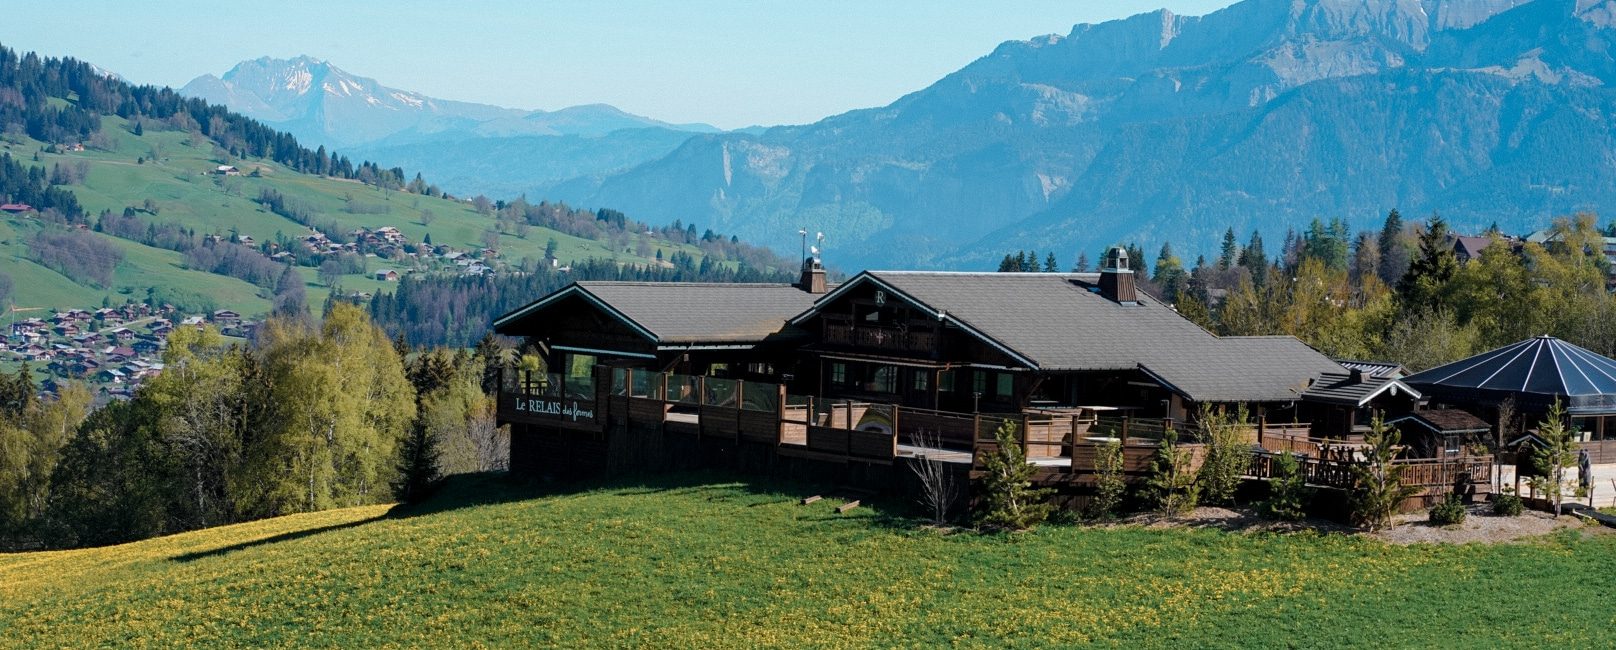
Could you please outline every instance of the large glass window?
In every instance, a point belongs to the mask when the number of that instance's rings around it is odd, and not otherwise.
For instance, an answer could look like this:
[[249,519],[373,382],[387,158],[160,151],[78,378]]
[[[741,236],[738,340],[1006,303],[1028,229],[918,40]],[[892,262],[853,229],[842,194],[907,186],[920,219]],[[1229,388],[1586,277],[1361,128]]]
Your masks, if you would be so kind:
[[955,372],[952,370],[944,370],[939,373],[939,378],[938,383],[940,392],[947,393],[952,393],[954,390],[954,380]]
[[847,367],[845,363],[836,362],[831,364],[830,380],[832,385],[839,386],[844,386],[848,383],[847,372]]
[[895,366],[885,365],[876,368],[872,378],[870,389],[875,392],[892,393],[897,393],[899,368]]
[[594,398],[594,380],[593,371],[597,362],[597,357],[593,355],[574,353],[568,353],[566,375],[564,379],[565,393],[569,397]]
[[1013,376],[1009,373],[997,373],[997,378],[996,395],[999,397],[1009,397],[1013,395]]
[[973,393],[977,394],[986,395],[987,379],[987,374],[985,371],[978,370],[973,371],[972,386]]
[[922,392],[929,389],[929,370],[921,369],[916,369],[912,371],[913,375],[912,382],[912,389],[917,392]]

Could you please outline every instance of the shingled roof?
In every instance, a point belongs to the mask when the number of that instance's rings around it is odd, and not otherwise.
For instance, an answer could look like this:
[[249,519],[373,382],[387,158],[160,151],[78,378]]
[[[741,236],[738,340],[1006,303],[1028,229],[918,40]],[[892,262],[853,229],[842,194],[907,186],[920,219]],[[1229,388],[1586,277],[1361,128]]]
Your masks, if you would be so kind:
[[757,343],[780,334],[791,317],[807,309],[818,296],[788,284],[734,283],[678,283],[579,281],[496,320],[494,324],[495,332],[505,332],[524,319],[539,313],[546,307],[571,297],[580,297],[590,301],[658,345]]
[[1461,433],[1486,432],[1491,430],[1491,425],[1477,416],[1458,409],[1431,409],[1433,410],[1419,411],[1392,420],[1386,424],[1402,428],[1403,423],[1414,423],[1436,433]]
[[[1325,372],[1343,372],[1343,367],[1293,337],[1216,337],[1149,295],[1140,294],[1137,304],[1119,304],[1097,293],[1098,274],[866,271],[815,302],[816,306],[830,303],[841,291],[871,281],[939,318],[950,321],[1025,363],[1029,368],[1052,371],[1110,370],[1142,370],[1176,391],[1196,401],[1287,401],[1296,399],[1310,380]],[[815,314],[811,311],[792,320],[799,323]]]
[[1320,375],[1301,395],[1304,400],[1315,402],[1360,407],[1365,405],[1383,393],[1389,392],[1393,395],[1409,395],[1415,399],[1421,397],[1419,393],[1395,378],[1371,375],[1360,371],[1356,376],[1350,372],[1331,372]]

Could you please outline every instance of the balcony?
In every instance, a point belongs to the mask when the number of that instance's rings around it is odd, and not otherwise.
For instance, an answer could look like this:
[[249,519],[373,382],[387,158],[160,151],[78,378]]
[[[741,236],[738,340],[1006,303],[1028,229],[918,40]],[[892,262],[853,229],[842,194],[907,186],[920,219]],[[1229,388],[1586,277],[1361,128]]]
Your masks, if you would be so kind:
[[937,350],[938,336],[935,330],[884,326],[868,326],[826,321],[824,328],[824,343],[828,345],[901,352],[933,353]]

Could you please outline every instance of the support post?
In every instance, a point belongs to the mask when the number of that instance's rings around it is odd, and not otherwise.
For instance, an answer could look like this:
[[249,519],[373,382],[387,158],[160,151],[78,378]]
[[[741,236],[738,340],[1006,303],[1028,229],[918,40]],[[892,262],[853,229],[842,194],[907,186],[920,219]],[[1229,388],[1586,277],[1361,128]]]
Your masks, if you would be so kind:
[[896,459],[898,452],[898,444],[900,433],[900,412],[901,406],[894,404],[892,407],[892,422],[891,451],[892,457]]
[[[787,392],[784,384],[777,385],[778,390],[776,420],[776,446],[784,443],[785,417],[787,402]],[[810,405],[809,412],[806,419],[811,420],[811,400]]]
[[1122,445],[1125,446],[1128,444],[1129,432],[1131,421],[1131,415],[1125,415],[1123,417],[1122,426],[1120,434],[1120,440]]

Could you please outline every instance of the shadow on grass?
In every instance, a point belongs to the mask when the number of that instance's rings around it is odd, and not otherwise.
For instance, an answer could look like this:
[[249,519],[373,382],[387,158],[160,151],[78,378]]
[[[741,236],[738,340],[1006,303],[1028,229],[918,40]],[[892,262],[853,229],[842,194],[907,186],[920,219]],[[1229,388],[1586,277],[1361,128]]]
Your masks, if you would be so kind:
[[235,552],[256,547],[290,541],[329,532],[356,527],[383,519],[387,515],[380,515],[365,519],[313,528],[293,531],[258,539],[201,551],[196,551],[173,556],[169,560],[185,563]]
[[[804,497],[819,495],[824,499],[812,505],[800,520],[830,525],[850,523],[896,530],[918,530],[924,522],[911,516],[901,500],[844,489],[824,483],[707,470],[636,475],[569,482],[549,482],[497,472],[457,475],[446,478],[429,498],[421,502],[396,505],[382,515],[354,521],[289,532],[230,545],[172,556],[170,560],[183,563],[356,527],[386,519],[405,519],[466,509],[551,497],[600,492],[626,496],[697,496],[705,494],[708,501],[730,501],[748,507],[800,503]],[[823,512],[850,499],[860,499],[862,505],[844,514]]]
[[389,511],[388,518],[406,518],[470,508],[542,498],[600,492],[624,496],[646,496],[653,495],[706,497],[711,502],[729,501],[748,508],[779,504],[797,504],[805,497],[819,495],[824,499],[811,507],[814,513],[852,499],[860,499],[862,504],[851,512],[804,519],[808,521],[856,521],[885,528],[914,529],[920,525],[902,499],[843,488],[827,483],[713,470],[693,470],[659,473],[646,473],[573,481],[544,481],[502,473],[467,474],[451,477],[427,500],[412,504],[400,504]]

